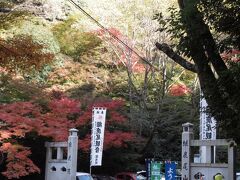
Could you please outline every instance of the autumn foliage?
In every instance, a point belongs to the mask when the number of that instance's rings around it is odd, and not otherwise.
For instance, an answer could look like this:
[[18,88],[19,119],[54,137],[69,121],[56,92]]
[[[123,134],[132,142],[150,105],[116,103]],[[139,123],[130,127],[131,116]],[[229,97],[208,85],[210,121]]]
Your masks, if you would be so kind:
[[79,101],[65,97],[61,97],[58,99],[53,99],[44,104],[39,104],[35,102],[17,102],[10,104],[0,105],[0,131],[1,151],[7,154],[6,161],[6,171],[1,173],[9,179],[22,177],[32,173],[40,172],[40,170],[29,157],[31,154],[31,149],[22,145],[19,140],[25,137],[28,133],[33,132],[38,136],[42,136],[52,138],[53,141],[66,141],[68,136],[68,130],[71,128],[78,128],[80,132],[82,127],[88,127],[88,132],[80,140],[80,148],[85,151],[89,151],[90,145],[90,133],[92,109],[93,106],[107,107],[107,113],[106,128],[104,149],[112,147],[123,147],[127,141],[131,141],[133,137],[132,133],[115,130],[113,126],[115,127],[119,124],[124,124],[125,118],[119,111],[125,103],[122,101],[116,100],[94,104],[89,106],[85,111],[81,110],[81,105]]
[[[191,91],[185,84],[180,83],[176,83],[172,85],[171,85],[169,89],[169,94],[173,96],[182,96],[187,95],[192,92]],[[231,49],[233,50],[226,51],[221,54],[221,56],[224,60],[226,63],[234,65],[234,63],[239,63],[240,61],[240,51],[236,49]]]
[[54,57],[51,53],[45,52],[44,51],[44,46],[34,41],[31,36],[15,36],[14,38],[6,39],[1,39],[0,37],[0,65],[1,67],[5,67],[8,71],[12,72],[19,71],[30,71],[34,69],[39,69],[41,68],[48,63],[52,62]]
[[[93,106],[98,107],[106,107],[107,109],[107,117],[105,134],[104,145],[104,149],[107,149],[111,147],[116,147],[116,148],[125,146],[125,142],[133,139],[133,134],[128,132],[124,132],[116,129],[118,125],[119,124],[123,125],[124,124],[126,120],[125,116],[124,116],[119,112],[118,111],[120,107],[123,107],[125,101],[121,101],[117,100],[119,101],[113,101],[97,103],[88,107],[88,108],[83,114],[83,115],[79,117],[77,121],[76,120],[77,127],[81,126],[85,124],[89,124],[91,122],[92,114],[92,108]],[[80,148],[85,151],[88,151],[90,146],[90,135],[89,135],[82,139],[82,143],[80,140]]]
[[10,179],[15,178],[20,178],[20,177],[28,175],[29,173],[33,173],[37,172],[40,173],[40,169],[35,165],[34,164],[31,159],[28,158],[29,155],[31,155],[31,152],[29,148],[21,146],[22,145],[15,145],[11,143],[7,142],[9,143],[3,143],[0,149],[2,151],[7,153],[7,171],[2,173],[2,174]]
[[240,62],[240,50],[235,49],[231,49],[233,50],[230,50],[221,54],[221,56],[225,61],[230,62]]
[[174,85],[170,86],[169,90],[169,94],[173,96],[182,96],[187,95],[192,91],[184,84],[172,84]]
[[[96,32],[96,33],[99,37],[106,41],[107,39],[110,43],[112,47],[112,44],[117,51],[114,51],[118,53],[118,64],[120,64],[126,67],[131,69],[133,72],[137,72],[140,73],[145,71],[144,65],[141,62],[141,60],[139,56],[130,49],[134,49],[135,52],[137,50],[133,47],[135,46],[133,41],[128,37],[122,34],[118,29],[114,28],[110,28],[105,30],[101,29]],[[141,54],[140,51],[139,54]]]

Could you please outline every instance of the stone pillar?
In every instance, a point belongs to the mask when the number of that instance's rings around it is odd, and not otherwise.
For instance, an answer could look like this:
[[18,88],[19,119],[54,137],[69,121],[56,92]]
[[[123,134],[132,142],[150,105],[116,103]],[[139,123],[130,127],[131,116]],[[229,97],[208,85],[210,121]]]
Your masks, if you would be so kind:
[[76,180],[77,161],[78,144],[78,136],[77,134],[78,130],[76,129],[70,129],[69,132],[68,145],[68,149],[67,164],[67,168],[68,180]]
[[237,145],[234,141],[230,141],[228,147],[228,171],[229,177],[227,178],[232,179],[236,179],[235,164],[235,150],[237,149],[235,149]]
[[50,167],[49,168],[49,163],[47,162],[51,159],[52,153],[52,149],[49,147],[47,147],[46,150],[46,160],[45,175],[45,180],[48,180],[48,171]]
[[190,152],[190,142],[193,138],[193,124],[189,123],[186,123],[182,125],[183,129],[182,136],[182,180],[190,180]]

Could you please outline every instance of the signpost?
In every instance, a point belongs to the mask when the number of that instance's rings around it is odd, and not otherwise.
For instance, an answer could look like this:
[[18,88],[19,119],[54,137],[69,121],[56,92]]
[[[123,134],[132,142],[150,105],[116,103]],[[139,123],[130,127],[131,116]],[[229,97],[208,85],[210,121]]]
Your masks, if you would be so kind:
[[159,162],[151,162],[151,180],[161,180],[161,172],[160,174],[161,170],[161,163]]
[[68,151],[67,160],[67,170],[66,168],[67,173],[70,177],[70,179],[68,180],[74,180],[76,179],[77,163],[78,144],[78,138],[77,134],[78,130],[76,129],[71,129],[69,130],[70,134],[68,138],[68,146],[67,153]]
[[190,156],[191,158],[190,149],[190,141],[193,136],[193,124],[189,123],[186,123],[182,125],[183,129],[182,138],[182,180],[190,180]]
[[106,108],[98,107],[94,107],[92,113],[92,127],[91,142],[91,146],[90,165],[90,174],[91,172],[91,167],[94,166],[101,166],[102,164],[102,154],[103,150],[104,134],[105,126],[106,112]]
[[[203,140],[216,140],[216,121],[207,111],[208,105],[205,98],[204,98],[202,94],[200,101],[200,139]],[[202,146],[200,149],[201,158],[200,159],[201,162],[205,162],[206,163],[212,161],[209,159],[209,155],[211,152],[211,147]],[[214,146],[213,153],[214,151],[213,162],[215,162],[215,157],[216,149]]]
[[176,178],[175,179],[176,175],[176,163],[174,162],[166,162],[165,165],[165,179],[168,180],[175,180]]
[[212,117],[211,116],[207,111],[208,106],[205,98],[201,98],[200,103],[200,121],[201,125],[200,132],[201,140],[215,140],[216,138],[216,120]]
[[151,178],[151,161],[152,163],[153,159],[145,159],[145,164],[146,162],[145,166],[146,164],[146,174],[147,180],[150,180]]

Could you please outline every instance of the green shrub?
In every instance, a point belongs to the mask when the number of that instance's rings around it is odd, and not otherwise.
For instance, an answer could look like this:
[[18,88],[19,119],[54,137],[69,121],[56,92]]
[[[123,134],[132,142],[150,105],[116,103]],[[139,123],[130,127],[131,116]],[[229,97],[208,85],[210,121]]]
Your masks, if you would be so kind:
[[77,27],[76,22],[76,18],[72,17],[69,18],[69,19],[54,26],[53,29],[54,34],[57,38],[60,45],[61,50],[63,53],[72,57],[76,60],[79,60],[81,56],[85,55],[86,54],[94,54],[94,50],[101,45],[102,42],[100,38],[95,34],[91,32],[86,32],[82,29],[84,28]]
[[45,50],[48,52],[55,54],[60,52],[60,48],[57,40],[50,29],[50,28],[39,22],[24,21],[22,24],[19,29],[14,32],[18,34],[30,35],[33,39],[36,42],[45,46]]

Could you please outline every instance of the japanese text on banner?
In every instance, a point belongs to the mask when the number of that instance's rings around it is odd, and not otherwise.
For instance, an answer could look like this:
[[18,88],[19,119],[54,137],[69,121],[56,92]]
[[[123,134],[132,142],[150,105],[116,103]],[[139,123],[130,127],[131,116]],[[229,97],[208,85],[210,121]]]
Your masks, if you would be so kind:
[[92,126],[91,145],[91,152],[90,165],[93,166],[101,166],[102,164],[102,156],[104,137],[105,124],[106,114],[106,108],[96,107],[93,108],[92,122]]

